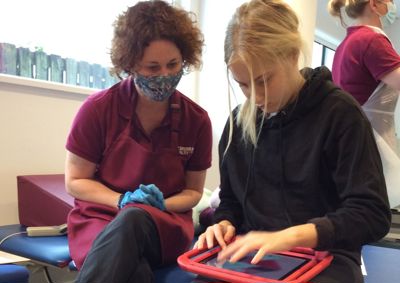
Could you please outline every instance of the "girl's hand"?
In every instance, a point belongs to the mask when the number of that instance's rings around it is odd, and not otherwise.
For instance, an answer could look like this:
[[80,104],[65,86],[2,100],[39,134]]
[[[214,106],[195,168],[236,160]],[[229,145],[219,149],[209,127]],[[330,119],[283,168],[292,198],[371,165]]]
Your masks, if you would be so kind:
[[235,228],[228,220],[223,220],[223,221],[208,227],[204,233],[199,236],[198,240],[194,246],[194,248],[202,249],[206,247],[209,249],[213,247],[216,244],[215,241],[224,249],[227,245],[227,243],[231,242],[235,234]]
[[279,231],[274,232],[258,231],[253,231],[241,236],[236,237],[235,241],[229,245],[219,253],[218,260],[222,261],[227,260],[231,262],[235,262],[239,260],[249,253],[258,250],[251,262],[252,264],[256,264],[263,258],[265,254],[274,252],[287,251],[295,247],[305,247],[314,248],[317,243],[317,232],[314,224],[305,224],[303,225],[295,226]]

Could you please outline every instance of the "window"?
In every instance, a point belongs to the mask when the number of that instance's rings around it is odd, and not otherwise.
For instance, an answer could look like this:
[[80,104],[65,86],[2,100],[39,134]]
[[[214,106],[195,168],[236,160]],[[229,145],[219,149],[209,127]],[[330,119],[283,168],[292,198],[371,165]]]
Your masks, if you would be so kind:
[[332,69],[333,62],[335,51],[325,46],[324,47],[324,53],[323,59],[324,57],[322,64],[329,68],[331,71]]
[[325,66],[331,70],[332,68],[333,60],[335,52],[334,50],[324,45],[317,42],[313,42],[312,66],[314,68],[320,66]]
[[312,68],[315,68],[322,65],[322,61],[323,47],[322,45],[316,42],[314,42],[313,45],[312,63]]
[[[111,64],[109,54],[113,32],[112,25],[117,16],[138,1],[132,0],[101,1],[89,0],[82,1],[78,0],[61,1],[47,0],[14,0],[2,5],[0,21],[0,26],[5,27],[0,29],[0,73],[4,73],[34,78],[98,88],[103,88],[115,83],[115,79],[108,76],[108,68]],[[15,55],[15,60],[6,60]],[[65,70],[75,70],[73,73]]]

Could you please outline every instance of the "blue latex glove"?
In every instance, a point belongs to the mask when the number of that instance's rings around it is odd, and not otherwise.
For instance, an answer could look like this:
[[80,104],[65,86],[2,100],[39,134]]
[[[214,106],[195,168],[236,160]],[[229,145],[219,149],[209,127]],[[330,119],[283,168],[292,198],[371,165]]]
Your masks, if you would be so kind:
[[129,191],[126,192],[123,196],[119,204],[119,208],[123,208],[126,205],[130,203],[140,203],[149,205],[154,206],[157,204],[157,200],[151,195],[145,192],[138,188],[134,191],[133,192]]
[[154,206],[158,208],[163,211],[166,209],[165,206],[165,204],[163,194],[156,185],[152,184],[148,184],[150,185],[140,185],[139,188],[143,191],[153,196],[156,200],[156,202]]
[[119,204],[119,209],[123,208],[126,204],[131,203],[140,203],[145,204],[159,208],[161,210],[165,210],[164,199],[161,191],[154,185],[150,185],[146,186],[141,184],[134,192],[128,191],[124,194]]

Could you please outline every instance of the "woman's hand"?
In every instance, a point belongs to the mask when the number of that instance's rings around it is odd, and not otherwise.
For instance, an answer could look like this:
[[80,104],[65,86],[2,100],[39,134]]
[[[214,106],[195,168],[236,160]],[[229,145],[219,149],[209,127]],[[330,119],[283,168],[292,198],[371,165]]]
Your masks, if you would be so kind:
[[126,205],[130,203],[140,203],[152,206],[157,208],[163,211],[165,210],[164,200],[163,195],[159,188],[153,184],[146,185],[140,184],[138,188],[132,192],[133,191],[128,191],[124,193],[122,198],[119,200],[122,200],[118,203],[118,207],[121,209]]
[[224,249],[227,245],[232,240],[235,235],[235,228],[228,220],[224,220],[216,224],[208,227],[204,233],[200,235],[194,247],[200,249],[207,247],[209,249],[213,247],[216,244],[215,241]]
[[221,251],[218,256],[218,260],[222,261],[227,260],[231,262],[235,262],[239,260],[249,253],[258,250],[251,262],[253,264],[257,264],[262,259],[265,254],[274,252],[287,251],[295,247],[305,247],[314,248],[317,243],[317,232],[314,224],[306,224],[295,226],[279,231],[274,232],[258,231],[253,231],[241,236],[236,237],[235,241]]

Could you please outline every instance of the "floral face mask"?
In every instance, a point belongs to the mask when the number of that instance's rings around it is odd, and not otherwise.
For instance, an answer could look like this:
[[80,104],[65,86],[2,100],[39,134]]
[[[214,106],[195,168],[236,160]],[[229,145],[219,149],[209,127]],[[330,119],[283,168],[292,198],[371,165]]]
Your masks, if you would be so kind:
[[174,93],[179,82],[183,74],[183,69],[174,75],[162,76],[145,76],[138,74],[134,74],[134,82],[140,89],[144,95],[155,101],[164,101],[170,97]]

